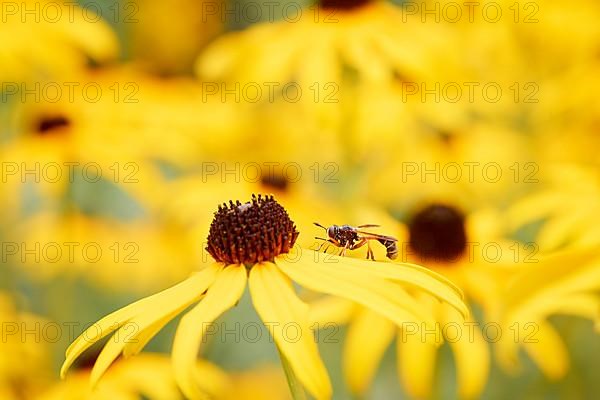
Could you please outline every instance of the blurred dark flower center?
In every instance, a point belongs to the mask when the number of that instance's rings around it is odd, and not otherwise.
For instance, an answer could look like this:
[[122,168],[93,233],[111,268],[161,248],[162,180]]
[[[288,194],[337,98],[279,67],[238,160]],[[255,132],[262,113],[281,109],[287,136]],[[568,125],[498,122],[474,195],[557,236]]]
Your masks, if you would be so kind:
[[287,178],[283,175],[274,173],[270,173],[262,176],[261,179],[261,184],[266,187],[269,188],[280,191],[286,191],[289,183]]
[[370,2],[370,0],[321,0],[319,3],[322,8],[328,9],[349,10],[357,8],[362,6]]
[[61,115],[57,115],[55,116],[47,116],[40,119],[37,125],[37,133],[41,135],[46,135],[58,132],[62,128],[68,128],[71,124],[68,118]]
[[231,201],[227,204],[219,205],[218,209],[211,224],[206,249],[215,260],[228,264],[240,264],[251,265],[264,261],[273,261],[278,254],[288,253],[293,246],[299,234],[293,222],[284,208],[271,196],[253,195],[251,201],[244,203]]
[[423,209],[414,216],[409,224],[409,244],[412,251],[425,260],[432,260],[444,262],[454,261],[463,254],[466,249],[467,241],[465,229],[465,217],[459,210],[445,205],[433,204]]

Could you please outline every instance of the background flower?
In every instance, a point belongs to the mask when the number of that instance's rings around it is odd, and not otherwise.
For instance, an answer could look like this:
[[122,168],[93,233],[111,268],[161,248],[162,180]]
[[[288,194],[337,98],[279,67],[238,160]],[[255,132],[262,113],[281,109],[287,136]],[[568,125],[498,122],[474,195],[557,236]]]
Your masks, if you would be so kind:
[[[79,370],[63,383],[56,382],[67,345],[99,318],[209,267],[212,261],[205,247],[216,204],[257,193],[272,194],[286,207],[300,232],[296,245],[315,250],[324,231],[312,224],[379,224],[378,233],[396,236],[406,260],[389,261],[384,245],[372,243],[377,263],[367,262],[365,247],[345,254],[354,271],[345,275],[326,267],[294,276],[292,290],[311,307],[305,314],[315,338],[336,399],[346,399],[359,392],[368,399],[473,397],[480,398],[593,397],[598,391],[597,286],[598,208],[598,4],[593,0],[570,4],[558,1],[457,3],[452,1],[405,2],[380,0],[255,2],[250,0],[69,2],[0,1],[0,288],[3,294],[0,365],[0,397],[26,399],[81,389],[90,372]],[[265,328],[249,293],[243,292],[237,305],[216,319],[201,345],[203,357],[232,388],[222,398],[280,398],[281,358],[266,329],[249,336],[252,329]],[[366,291],[359,298],[380,298],[384,286],[388,302],[409,298],[413,308],[441,322],[461,322],[459,318],[423,292],[388,282],[397,262],[421,262],[420,274],[439,273],[463,291],[472,310],[468,320],[479,323],[485,346],[447,340],[437,348],[420,341],[402,343],[401,315],[357,305],[358,294],[338,287],[349,279]],[[114,396],[137,396],[142,388],[131,375],[157,372],[156,384],[174,396],[183,396],[174,389],[165,360],[180,321],[174,315],[146,345],[155,356],[116,361],[100,384]],[[419,219],[429,211],[444,211],[462,222],[449,229]],[[463,234],[466,241],[487,242],[486,251],[467,258],[460,245]],[[488,340],[495,325],[503,330],[498,342]],[[161,303],[152,310],[156,317],[166,309]],[[84,354],[93,361],[97,352],[94,347]],[[49,335],[58,325],[59,339]]]

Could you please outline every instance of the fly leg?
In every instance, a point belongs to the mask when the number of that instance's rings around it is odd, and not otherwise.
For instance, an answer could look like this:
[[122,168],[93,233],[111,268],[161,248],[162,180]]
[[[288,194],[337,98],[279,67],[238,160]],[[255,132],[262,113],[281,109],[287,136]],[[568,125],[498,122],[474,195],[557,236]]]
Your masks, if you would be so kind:
[[329,245],[325,248],[324,252],[326,253],[332,243],[335,247],[340,247],[339,243],[331,239],[326,239],[318,237],[315,237],[315,239],[322,240],[323,242],[316,251],[318,252],[321,251],[322,247],[326,244]]
[[370,247],[370,243],[371,242],[367,241],[367,248],[368,246],[367,255],[367,259],[369,259],[369,255],[371,260],[375,261],[374,254],[372,248]]
[[367,252],[367,259],[370,259],[370,256],[373,260],[373,254],[369,244],[369,240],[363,237],[360,240],[350,247],[350,250],[354,250],[359,248],[367,244],[368,249]]

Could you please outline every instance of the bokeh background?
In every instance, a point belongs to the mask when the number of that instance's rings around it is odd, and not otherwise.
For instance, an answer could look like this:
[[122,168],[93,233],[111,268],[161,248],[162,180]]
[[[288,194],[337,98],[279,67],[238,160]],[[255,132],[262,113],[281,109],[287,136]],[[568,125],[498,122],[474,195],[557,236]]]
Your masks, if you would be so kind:
[[[0,225],[1,259],[0,276],[0,399],[181,399],[171,375],[168,356],[177,319],[156,337],[141,356],[117,362],[93,395],[87,390],[87,375],[96,355],[90,354],[64,382],[57,377],[66,347],[84,328],[113,310],[176,283],[211,260],[203,248],[216,206],[227,200],[248,200],[251,193],[274,193],[301,230],[300,244],[310,248],[321,231],[314,225],[379,223],[382,232],[399,238],[403,260],[417,262],[447,276],[466,292],[479,328],[496,322],[506,329],[515,321],[532,321],[543,326],[538,347],[513,339],[515,346],[501,346],[489,339],[471,361],[471,350],[443,344],[435,359],[401,346],[385,345],[370,382],[357,383],[345,367],[354,360],[351,317],[323,331],[319,345],[333,382],[335,399],[458,398],[595,398],[600,391],[600,341],[596,332],[600,313],[600,176],[598,151],[600,144],[600,4],[593,0],[565,1],[321,1],[78,1],[1,1],[0,50],[0,158],[1,168]],[[206,381],[214,382],[218,399],[291,399],[275,348],[267,335],[248,341],[238,326],[260,323],[247,295],[219,323],[235,332],[210,336],[201,354]],[[478,245],[468,258],[458,237]],[[470,393],[460,391],[465,380],[474,383]],[[302,293],[306,300],[322,306],[312,293]],[[442,216],[425,214],[432,206],[442,210]],[[366,332],[361,340],[368,341],[378,332]],[[361,249],[350,256],[365,257]]]

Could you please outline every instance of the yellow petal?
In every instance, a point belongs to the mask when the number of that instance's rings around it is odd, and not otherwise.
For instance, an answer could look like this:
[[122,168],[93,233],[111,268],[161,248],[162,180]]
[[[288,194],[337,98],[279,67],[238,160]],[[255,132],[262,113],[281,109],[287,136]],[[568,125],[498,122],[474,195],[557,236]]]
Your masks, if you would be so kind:
[[422,340],[420,335],[412,335],[400,333],[397,342],[397,353],[398,373],[406,391],[412,396],[416,398],[426,398],[430,397],[434,375],[436,355],[437,348],[434,346]]
[[479,397],[485,386],[489,374],[490,364],[490,354],[489,347],[478,326],[472,320],[466,321],[470,324],[465,324],[465,321],[457,312],[446,305],[442,304],[442,312],[444,316],[444,326],[443,331],[446,336],[446,340],[451,346],[454,356],[457,372],[457,382],[459,397],[465,399],[470,399]]
[[61,368],[60,377],[64,378],[68,369],[76,359],[81,354],[99,340],[116,330],[129,321],[132,317],[136,315],[142,310],[146,303],[143,299],[108,315],[97,322],[85,331],[70,345],[66,351],[66,358]]
[[575,315],[595,321],[596,327],[600,327],[600,297],[594,294],[577,294],[561,298],[559,303],[553,307],[553,311],[559,314]]
[[436,329],[433,317],[421,303],[407,294],[401,286],[384,279],[380,279],[367,268],[346,268],[346,264],[342,263],[315,262],[311,260],[302,259],[301,262],[290,262],[285,259],[280,259],[277,266],[292,279],[308,289],[349,299],[369,308],[394,322],[400,326],[407,322],[420,323],[424,322],[432,329]]
[[560,246],[568,242],[588,220],[590,213],[589,209],[584,208],[566,210],[546,221],[541,227],[537,236],[536,241],[540,248],[546,251],[552,251],[556,249]]
[[349,325],[344,345],[344,351],[343,370],[348,384],[353,393],[359,394],[363,395],[368,388],[374,377],[380,362],[385,352],[397,331],[397,327],[388,320],[373,312],[367,309],[362,309],[357,315],[353,322]]
[[[124,324],[106,344],[93,367],[90,378],[93,387],[117,357],[123,352],[129,355],[141,350],[144,345],[165,325],[178,314],[200,298],[214,280],[216,275],[223,267],[219,264],[214,264],[175,286],[160,293],[146,304],[145,309],[140,311],[139,315],[133,318],[130,323]],[[132,347],[125,352],[128,346]]]
[[342,325],[347,323],[351,318],[354,311],[357,307],[354,302],[339,297],[331,296],[324,296],[321,298],[309,303],[310,307],[309,318],[312,324],[318,324],[319,327],[324,328],[332,324]]
[[577,249],[554,254],[541,259],[539,263],[528,268],[514,280],[508,289],[509,294],[506,298],[507,302],[505,306],[512,312],[519,315],[513,319],[525,319],[525,315],[543,310],[549,311],[560,303],[557,299],[585,291],[597,290],[600,286],[600,261],[595,248],[588,249]]
[[286,358],[298,379],[312,395],[318,399],[327,399],[331,397],[332,390],[326,370],[320,358],[313,334],[309,326],[309,307],[297,297],[289,280],[285,278],[273,263],[263,263],[253,267],[250,273],[249,284],[253,302],[257,312],[269,330],[282,354]]
[[196,361],[201,342],[207,327],[224,312],[235,305],[241,297],[245,288],[247,279],[245,266],[240,265],[229,265],[219,273],[203,299],[189,312],[182,318],[177,329],[173,344],[172,359],[175,377],[184,394],[191,399],[201,399],[206,397],[198,385],[197,380]]
[[129,305],[106,316],[86,330],[70,345],[66,351],[66,358],[61,369],[61,377],[64,377],[68,369],[79,355],[98,341],[131,321],[137,316],[145,313],[149,310],[153,311],[160,309],[163,296],[168,296],[173,293],[186,292],[196,289],[201,294],[213,281],[216,273],[220,267],[216,266],[212,266],[196,273],[186,280],[170,288],[156,294],[140,300]]
[[318,268],[340,273],[346,273],[350,270],[361,272],[407,285],[424,291],[441,300],[449,303],[465,316],[469,314],[468,306],[463,302],[464,297],[461,290],[446,278],[426,268],[414,264],[404,263],[395,263],[357,260],[349,257],[342,257],[327,255],[309,250],[301,249],[298,262],[302,264],[308,264],[315,265],[315,261],[319,261]]
[[542,192],[525,198],[511,207],[506,214],[508,223],[510,228],[515,229],[528,223],[545,217],[562,204],[563,198],[562,200],[561,195],[553,192]]
[[547,321],[537,321],[536,325],[540,329],[528,338],[523,340],[523,345],[524,349],[546,376],[552,379],[558,379],[563,377],[566,373],[568,369],[569,363],[568,353],[564,343],[554,328]]

